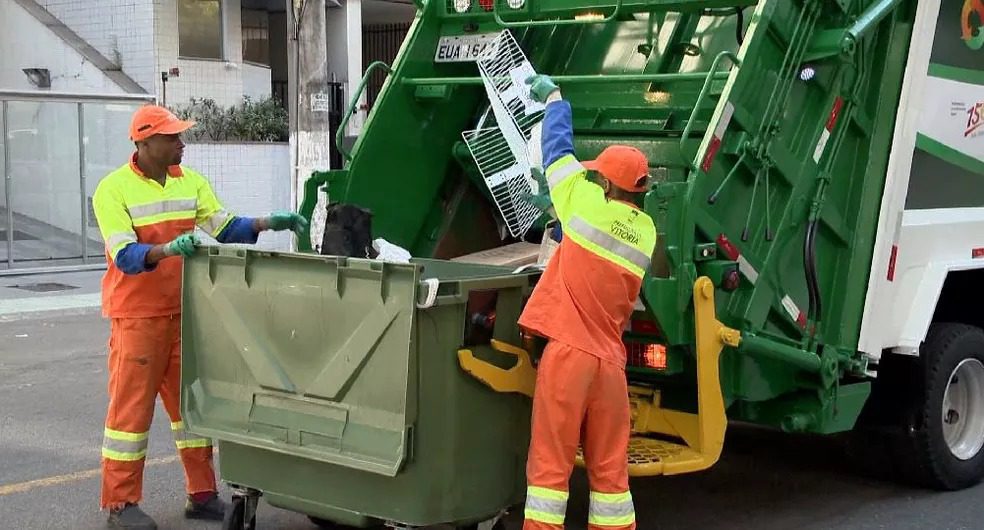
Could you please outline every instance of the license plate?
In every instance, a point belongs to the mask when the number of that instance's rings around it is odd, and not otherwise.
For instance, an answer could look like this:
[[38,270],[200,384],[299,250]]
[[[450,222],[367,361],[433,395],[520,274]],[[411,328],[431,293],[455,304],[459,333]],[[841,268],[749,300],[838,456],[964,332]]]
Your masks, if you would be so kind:
[[438,44],[435,57],[435,62],[441,63],[452,62],[475,62],[485,50],[494,40],[498,34],[494,33],[491,34],[483,34],[459,36],[449,36],[441,37]]

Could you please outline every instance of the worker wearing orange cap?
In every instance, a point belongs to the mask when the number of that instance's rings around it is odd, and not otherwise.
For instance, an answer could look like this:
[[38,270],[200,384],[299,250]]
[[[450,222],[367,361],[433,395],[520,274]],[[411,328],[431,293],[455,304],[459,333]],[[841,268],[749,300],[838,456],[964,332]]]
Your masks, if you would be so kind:
[[218,497],[210,441],[186,431],[179,411],[180,371],[181,256],[190,256],[200,242],[193,232],[196,226],[223,243],[255,243],[259,232],[269,229],[303,231],[307,221],[296,213],[282,212],[261,218],[235,217],[222,208],[205,177],[181,164],[184,146],[179,135],[195,123],[181,120],[162,106],[143,106],[133,116],[129,135],[137,148],[130,161],[104,178],[99,184],[92,200],[107,254],[108,268],[102,280],[102,313],[112,321],[109,348],[109,402],[102,449],[102,478],[101,507],[109,510],[109,525],[114,528],[155,529],[157,524],[140,509],[144,463],[156,396],[160,395],[171,422],[172,433],[184,467],[187,493],[185,515],[190,518],[222,520],[226,504]]
[[[634,508],[628,482],[627,455],[631,420],[625,371],[626,355],[621,334],[632,312],[655,247],[657,233],[652,219],[634,204],[647,189],[648,163],[646,156],[633,146],[613,145],[604,150],[595,161],[582,163],[574,157],[570,104],[562,100],[559,89],[549,77],[540,75],[527,79],[533,100],[547,103],[543,125],[542,152],[551,202],[563,229],[563,239],[548,264],[519,321],[523,329],[549,339],[538,368],[533,407],[532,434],[527,467],[528,486],[524,530],[558,530],[564,527],[570,476],[580,442],[583,449],[590,487],[589,528],[593,530],[631,530],[636,528]],[[597,184],[585,179],[589,170],[597,172]]]

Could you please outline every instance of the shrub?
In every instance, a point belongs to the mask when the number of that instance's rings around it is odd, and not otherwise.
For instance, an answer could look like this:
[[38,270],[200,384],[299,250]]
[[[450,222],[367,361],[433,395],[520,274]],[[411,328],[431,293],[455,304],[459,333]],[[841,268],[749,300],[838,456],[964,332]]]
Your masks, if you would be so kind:
[[248,97],[244,97],[243,101],[234,106],[226,108],[221,107],[212,98],[192,98],[189,103],[174,109],[175,114],[182,119],[195,121],[199,124],[185,134],[186,139],[193,142],[218,141],[240,141],[283,142],[288,140],[288,114],[276,100],[270,97],[255,101]]

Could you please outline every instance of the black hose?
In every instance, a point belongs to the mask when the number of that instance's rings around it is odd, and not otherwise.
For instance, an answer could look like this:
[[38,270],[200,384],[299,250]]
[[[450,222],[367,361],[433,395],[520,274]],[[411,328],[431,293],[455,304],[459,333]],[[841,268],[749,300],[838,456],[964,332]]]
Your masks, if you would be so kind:
[[744,26],[744,19],[743,8],[739,7],[736,7],[735,10],[737,16],[736,33],[736,39],[739,47],[742,46],[744,38],[743,30]]
[[811,242],[813,231],[814,222],[810,222],[807,227],[804,239],[803,250],[803,258],[805,278],[808,291],[809,300],[808,311],[807,315],[809,319],[814,318],[816,306],[816,294],[813,281],[814,274],[812,269],[813,265],[811,249]]
[[810,298],[808,314],[811,319],[818,323],[822,320],[822,299],[820,291],[816,263],[816,234],[818,226],[818,220],[814,220],[808,225],[807,234],[804,244],[804,260],[808,291]]

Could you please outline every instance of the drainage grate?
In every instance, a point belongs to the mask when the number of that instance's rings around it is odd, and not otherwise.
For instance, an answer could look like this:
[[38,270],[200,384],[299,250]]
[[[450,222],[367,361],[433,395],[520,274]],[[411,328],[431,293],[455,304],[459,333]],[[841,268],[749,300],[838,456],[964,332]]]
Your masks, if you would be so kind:
[[36,292],[49,292],[62,291],[76,289],[79,287],[61,283],[53,282],[41,282],[39,283],[17,285],[12,285],[7,287]]

